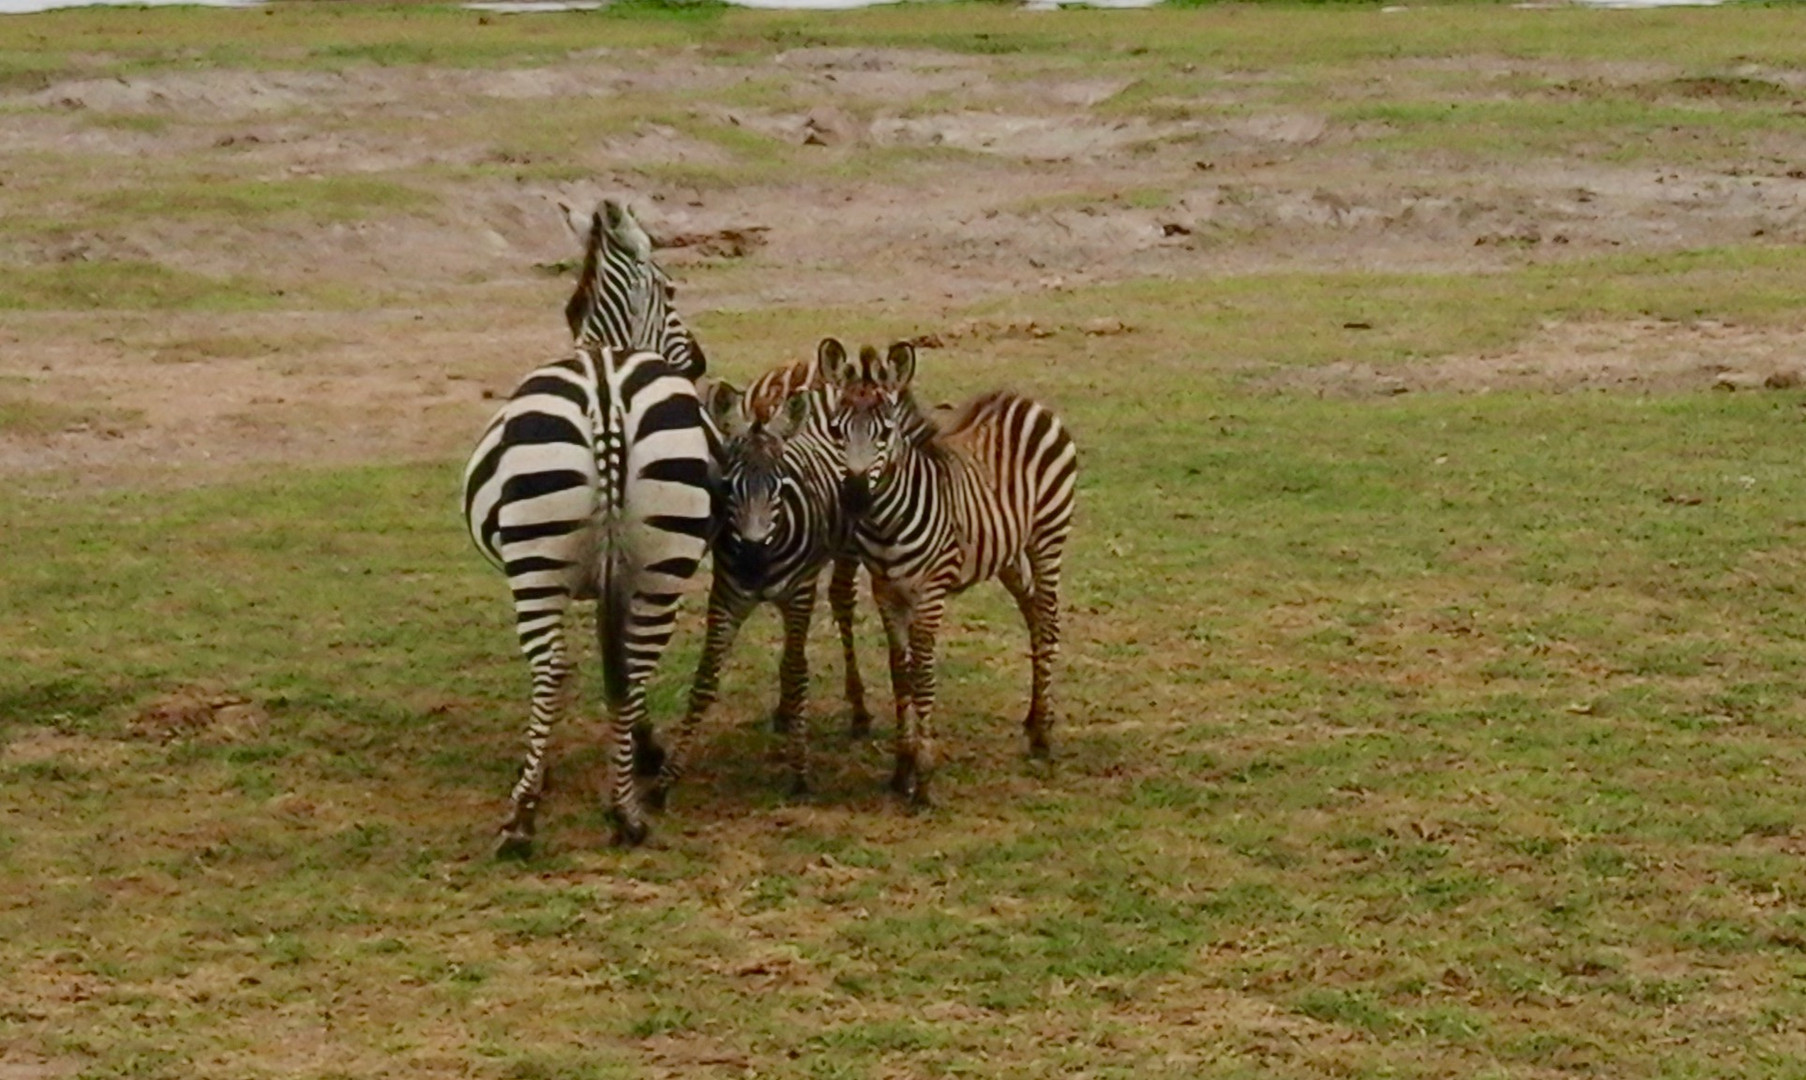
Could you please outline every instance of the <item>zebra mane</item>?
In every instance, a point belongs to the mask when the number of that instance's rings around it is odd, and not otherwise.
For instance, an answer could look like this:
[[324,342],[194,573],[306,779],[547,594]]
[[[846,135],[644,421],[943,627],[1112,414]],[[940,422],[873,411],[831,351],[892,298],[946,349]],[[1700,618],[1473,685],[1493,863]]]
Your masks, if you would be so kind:
[[[944,459],[951,453],[941,439],[945,428],[943,420],[921,406],[910,387],[904,387],[897,393],[896,406],[899,437],[916,452],[926,454],[938,460]],[[963,407],[956,416],[965,413]]]

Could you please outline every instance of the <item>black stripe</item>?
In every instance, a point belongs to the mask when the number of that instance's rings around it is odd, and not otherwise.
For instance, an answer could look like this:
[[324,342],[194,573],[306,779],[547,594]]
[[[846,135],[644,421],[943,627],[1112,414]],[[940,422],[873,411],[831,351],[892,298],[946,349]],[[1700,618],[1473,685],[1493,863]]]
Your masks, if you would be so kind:
[[588,440],[577,426],[565,418],[542,412],[528,412],[511,418],[506,425],[503,435],[503,443],[508,446],[537,445],[564,443],[582,446],[588,445]]
[[587,521],[579,520],[541,522],[524,525],[502,527],[499,531],[499,542],[503,545],[567,535],[582,529]]
[[631,403],[636,396],[657,379],[672,373],[671,367],[662,359],[641,358],[636,354],[635,361],[626,370],[620,385],[620,394],[623,401]]
[[549,395],[565,399],[580,409],[586,409],[588,402],[588,396],[583,387],[566,378],[548,374],[535,374],[522,383],[513,395],[516,400],[535,395]]
[[662,531],[686,535],[703,540],[707,539],[711,531],[711,519],[707,517],[696,518],[671,515],[652,515],[645,520],[647,524]]
[[700,459],[688,457],[673,457],[652,460],[640,469],[639,476],[643,479],[678,483],[700,489],[707,489],[710,481],[708,464]]
[[494,476],[506,444],[499,444],[480,458],[471,470],[465,486],[465,505],[467,514],[475,498],[475,494]]
[[702,427],[700,413],[696,400],[688,394],[677,394],[653,404],[642,414],[634,436],[636,442],[643,441],[660,432]]
[[502,487],[502,501],[510,503],[588,486],[591,481],[587,475],[577,470],[548,470],[539,472],[517,474],[508,478]]
[[537,586],[516,588],[512,590],[514,600],[517,602],[537,600],[559,595],[568,595],[569,590],[562,586],[553,585],[551,586]]

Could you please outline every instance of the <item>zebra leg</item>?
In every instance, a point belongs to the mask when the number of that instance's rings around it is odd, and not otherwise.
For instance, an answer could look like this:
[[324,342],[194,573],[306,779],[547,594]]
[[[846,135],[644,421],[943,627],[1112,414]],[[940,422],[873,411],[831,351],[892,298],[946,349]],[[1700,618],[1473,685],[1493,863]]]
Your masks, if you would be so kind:
[[711,585],[704,645],[689,700],[687,713],[678,730],[649,796],[649,802],[656,810],[665,808],[669,791],[685,772],[697,728],[703,716],[717,699],[720,668],[740,628],[758,602],[741,593],[718,570]]
[[1048,755],[1046,697],[1052,657],[1048,650],[1042,615],[1034,584],[1025,578],[1021,568],[1013,566],[1000,571],[999,579],[1013,596],[1029,632],[1032,670],[1032,685],[1030,707],[1023,725],[1029,740],[1031,757],[1044,757]]
[[938,633],[944,613],[945,595],[931,595],[917,600],[908,628],[915,729],[913,733],[912,768],[914,782],[908,794],[912,809],[926,808],[930,802],[929,785],[936,762],[933,723],[936,693],[936,650]]
[[635,783],[635,727],[647,722],[644,678],[635,678],[629,687],[622,707],[610,718],[609,735],[610,816],[614,827],[613,840],[616,846],[636,846],[644,841],[649,831],[639,801]]
[[854,633],[856,594],[856,580],[859,564],[856,556],[844,553],[835,557],[829,592],[829,605],[838,630],[843,652],[846,696],[850,710],[849,735],[862,739],[870,734],[872,718],[865,704],[863,683],[859,672]]
[[809,675],[807,663],[806,646],[816,595],[816,582],[809,579],[781,600],[784,629],[784,642],[780,668],[780,697],[777,714],[787,735],[789,764],[792,775],[792,796],[800,796],[808,793],[807,766],[808,725],[805,710]]
[[552,726],[568,710],[572,677],[566,651],[564,629],[570,596],[564,592],[550,598],[517,602],[517,631],[531,670],[532,687],[526,758],[511,794],[512,812],[501,828],[495,851],[498,857],[524,858],[531,853],[537,808],[544,792],[548,769],[547,753]]
[[885,629],[896,719],[894,737],[895,766],[889,786],[899,794],[906,794],[913,786],[914,764],[912,717],[912,669],[908,631],[910,616],[907,602],[890,583],[879,574],[873,574],[873,591]]
[[1031,608],[1024,608],[1025,618],[1029,620],[1033,682],[1030,711],[1025,723],[1032,757],[1048,757],[1051,751],[1049,737],[1055,720],[1048,702],[1053,664],[1059,652],[1059,587],[1062,537],[1030,555],[1032,577]]

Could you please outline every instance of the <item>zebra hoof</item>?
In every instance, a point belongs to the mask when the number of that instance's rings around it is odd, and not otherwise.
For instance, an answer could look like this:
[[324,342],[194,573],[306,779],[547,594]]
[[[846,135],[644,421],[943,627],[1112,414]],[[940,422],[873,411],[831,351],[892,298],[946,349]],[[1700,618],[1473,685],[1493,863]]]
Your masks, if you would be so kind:
[[643,822],[630,822],[617,813],[614,817],[614,831],[613,842],[616,847],[636,847],[642,844],[649,834],[649,827]]
[[872,732],[873,719],[870,714],[861,710],[853,712],[849,722],[848,732],[849,738],[860,739],[869,738]]
[[498,838],[494,851],[494,857],[500,860],[526,860],[532,855],[533,837],[531,833],[517,828],[505,827]]
[[786,735],[790,733],[794,723],[793,719],[781,712],[774,712],[770,721],[770,727],[773,732],[780,735]]
[[794,800],[805,800],[812,794],[812,787],[806,776],[794,775],[789,786],[788,796]]
[[914,772],[913,763],[907,760],[899,760],[894,769],[888,785],[892,791],[900,796],[909,796],[914,788]]

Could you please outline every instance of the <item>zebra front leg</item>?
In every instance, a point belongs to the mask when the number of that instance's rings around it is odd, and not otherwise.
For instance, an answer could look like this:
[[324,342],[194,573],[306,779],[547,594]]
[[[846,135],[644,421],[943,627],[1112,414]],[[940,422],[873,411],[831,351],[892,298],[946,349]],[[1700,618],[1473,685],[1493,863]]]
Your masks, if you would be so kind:
[[809,579],[780,601],[784,628],[784,644],[780,667],[780,694],[778,713],[782,730],[787,733],[788,752],[793,797],[808,793],[807,763],[808,725],[805,713],[808,679],[806,646],[816,595],[816,582]]
[[894,738],[895,765],[890,783],[891,789],[899,794],[907,794],[913,784],[914,755],[912,730],[910,721],[912,696],[911,681],[912,667],[908,641],[909,612],[907,602],[886,579],[874,572],[873,591],[885,630],[896,720]]
[[870,734],[872,719],[865,703],[864,689],[858,666],[854,626],[856,610],[856,578],[859,566],[858,558],[850,554],[842,554],[835,557],[829,589],[829,603],[842,645],[846,697],[850,708],[849,736],[862,739]]
[[711,586],[704,644],[685,717],[678,729],[649,797],[650,805],[661,810],[666,806],[669,792],[686,770],[696,731],[703,716],[717,699],[720,668],[742,625],[756,605],[756,600],[742,593],[718,570]]
[[931,596],[918,599],[908,629],[914,726],[912,745],[913,756],[912,769],[914,782],[908,794],[911,809],[924,809],[930,804],[930,782],[936,763],[933,717],[936,695],[936,652],[938,632],[944,612],[945,596]]
[[549,598],[555,603],[543,608],[523,602],[517,602],[517,626],[522,648],[531,668],[532,687],[526,758],[511,794],[512,812],[501,828],[495,851],[498,857],[524,858],[531,853],[537,809],[544,790],[548,768],[547,754],[551,729],[569,707],[571,676],[564,639],[564,622],[569,600],[568,593]]

